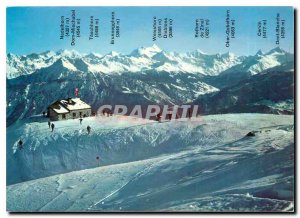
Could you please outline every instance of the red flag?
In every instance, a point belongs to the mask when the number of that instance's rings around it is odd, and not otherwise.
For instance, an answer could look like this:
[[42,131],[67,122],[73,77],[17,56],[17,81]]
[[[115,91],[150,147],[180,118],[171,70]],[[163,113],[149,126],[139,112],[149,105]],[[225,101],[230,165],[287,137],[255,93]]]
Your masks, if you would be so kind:
[[75,92],[76,97],[78,97],[79,91],[78,87],[77,89],[76,87]]

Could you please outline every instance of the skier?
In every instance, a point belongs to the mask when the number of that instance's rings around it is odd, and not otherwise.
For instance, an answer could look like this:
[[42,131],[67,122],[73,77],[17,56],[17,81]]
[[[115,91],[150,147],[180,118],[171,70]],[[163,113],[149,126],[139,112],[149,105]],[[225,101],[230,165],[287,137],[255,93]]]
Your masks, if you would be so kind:
[[20,139],[18,143],[18,147],[20,150],[23,149],[23,141]]
[[91,128],[90,126],[87,126],[87,130],[88,134],[90,134]]
[[79,120],[80,122],[81,125],[82,123],[83,118],[81,116]]
[[52,133],[54,130],[54,128],[55,126],[53,122],[51,125]]
[[49,130],[51,126],[51,122],[49,120],[48,122]]

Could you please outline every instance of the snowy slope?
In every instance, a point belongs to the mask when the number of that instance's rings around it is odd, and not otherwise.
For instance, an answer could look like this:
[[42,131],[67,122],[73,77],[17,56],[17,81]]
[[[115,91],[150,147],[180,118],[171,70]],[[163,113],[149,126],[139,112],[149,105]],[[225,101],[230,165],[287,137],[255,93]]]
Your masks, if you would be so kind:
[[[46,120],[31,123],[26,120],[17,123],[7,128],[7,157],[8,165],[7,169],[8,177],[8,184],[24,181],[61,173],[93,167],[97,166],[96,157],[97,155],[101,156],[101,165],[105,165],[132,161],[147,158],[166,153],[170,153],[186,149],[193,146],[204,147],[238,139],[245,134],[244,130],[240,131],[235,129],[236,125],[228,121],[225,125],[220,121],[214,122],[218,125],[215,129],[217,132],[211,135],[212,125],[202,125],[202,120],[198,119],[193,122],[175,121],[164,123],[160,123],[143,119],[113,116],[113,117],[96,117],[84,118],[83,125],[79,125],[79,120],[71,120],[54,122],[56,127],[53,134],[48,127]],[[16,146],[20,138],[24,143],[24,150],[18,150]],[[86,131],[87,124],[92,127],[92,132],[89,136]],[[227,134],[229,130],[232,134]]]
[[[107,161],[107,156],[112,155],[106,150],[114,150],[115,154],[120,153],[124,158],[143,147],[139,152],[145,154],[133,162],[119,158],[119,164],[73,172],[7,186],[7,210],[12,211],[248,211],[294,211],[293,194],[293,155],[294,149],[293,116],[253,114],[222,115],[206,116],[201,121],[195,122],[150,123],[140,120],[122,119],[119,123],[113,120],[96,128],[96,120],[84,120],[85,124],[93,124],[92,136],[94,143],[98,138],[106,142],[115,141],[104,149],[99,148],[101,159],[101,165]],[[35,134],[32,130],[45,123],[31,123],[24,126],[15,127],[15,132],[8,131],[8,149],[13,155],[14,147],[14,138],[18,138],[22,134],[26,137],[23,153],[29,153],[30,149],[25,144],[32,144],[32,154],[40,149],[45,155],[41,158],[34,159],[42,164],[35,167],[44,167],[43,171],[50,170],[50,166],[54,168],[55,157],[62,157],[60,165],[68,160],[68,155],[73,156],[70,146],[77,150],[78,157],[89,156],[82,153],[81,147],[91,151],[90,158],[94,159],[96,154],[95,147],[75,141],[79,138],[80,127],[73,125],[66,130],[56,122],[58,129],[52,134],[46,131]],[[170,145],[174,148],[170,153],[170,149],[165,150],[166,142],[171,136],[177,140],[169,140]],[[257,131],[255,137],[243,137],[250,130]],[[102,138],[108,136],[110,131],[115,133],[108,139]],[[15,161],[6,165],[13,166],[19,162]],[[60,125],[70,125],[72,121],[68,121]],[[72,146],[67,142],[72,135]],[[65,150],[64,154],[58,152],[61,147]],[[72,165],[76,165],[78,160],[74,159]],[[28,156],[27,161],[33,161]],[[153,153],[154,149],[159,153]],[[103,135],[104,130],[108,132]],[[30,140],[35,138],[35,142]],[[95,162],[93,167],[97,166]]]

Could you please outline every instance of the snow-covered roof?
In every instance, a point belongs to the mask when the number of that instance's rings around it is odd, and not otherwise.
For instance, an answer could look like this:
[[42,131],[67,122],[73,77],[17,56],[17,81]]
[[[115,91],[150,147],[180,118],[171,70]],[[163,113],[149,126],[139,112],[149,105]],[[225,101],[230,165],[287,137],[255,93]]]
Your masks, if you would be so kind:
[[49,107],[55,111],[56,113],[61,114],[69,113],[69,109],[68,111],[63,105],[61,105],[59,101],[58,101],[54,103],[49,106]]
[[59,108],[57,109],[53,109],[58,113],[68,113],[69,111],[63,107],[59,105]]
[[91,109],[91,106],[84,102],[79,98],[74,98],[70,99],[60,100],[60,103],[70,111],[74,110],[87,109]]
[[69,113],[70,111],[86,109],[91,109],[91,106],[84,102],[79,98],[71,98],[69,99],[65,99],[59,100],[49,106],[51,108],[57,113],[60,114]]

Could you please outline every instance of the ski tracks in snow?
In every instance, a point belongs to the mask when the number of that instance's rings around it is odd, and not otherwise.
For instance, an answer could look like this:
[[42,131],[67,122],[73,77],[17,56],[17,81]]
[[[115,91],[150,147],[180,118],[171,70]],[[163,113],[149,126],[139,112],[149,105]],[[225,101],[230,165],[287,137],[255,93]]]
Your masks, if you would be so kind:
[[[164,158],[156,162],[156,159],[153,159],[154,163],[151,164],[145,168],[135,174],[133,177],[120,187],[116,189],[109,194],[103,198],[102,198],[95,203],[89,207],[88,206],[88,211],[92,211],[94,206],[95,208],[97,205],[102,204],[105,200],[109,198],[123,189],[129,184],[132,182],[136,181],[136,180],[149,172],[155,167],[161,163],[168,160],[175,157],[173,156],[175,155],[171,155],[166,158]],[[176,157],[178,155],[177,153]],[[99,209],[96,210],[99,211]]]
[[38,209],[36,210],[39,212],[43,212],[43,209],[50,205],[51,205],[51,203],[56,201],[56,199],[58,199],[64,192],[63,188],[62,190],[61,187],[62,185],[61,180],[61,176],[63,175],[59,175],[57,180],[55,181],[58,185],[57,189],[56,190],[58,193],[58,195],[54,197],[51,201],[48,202]]

